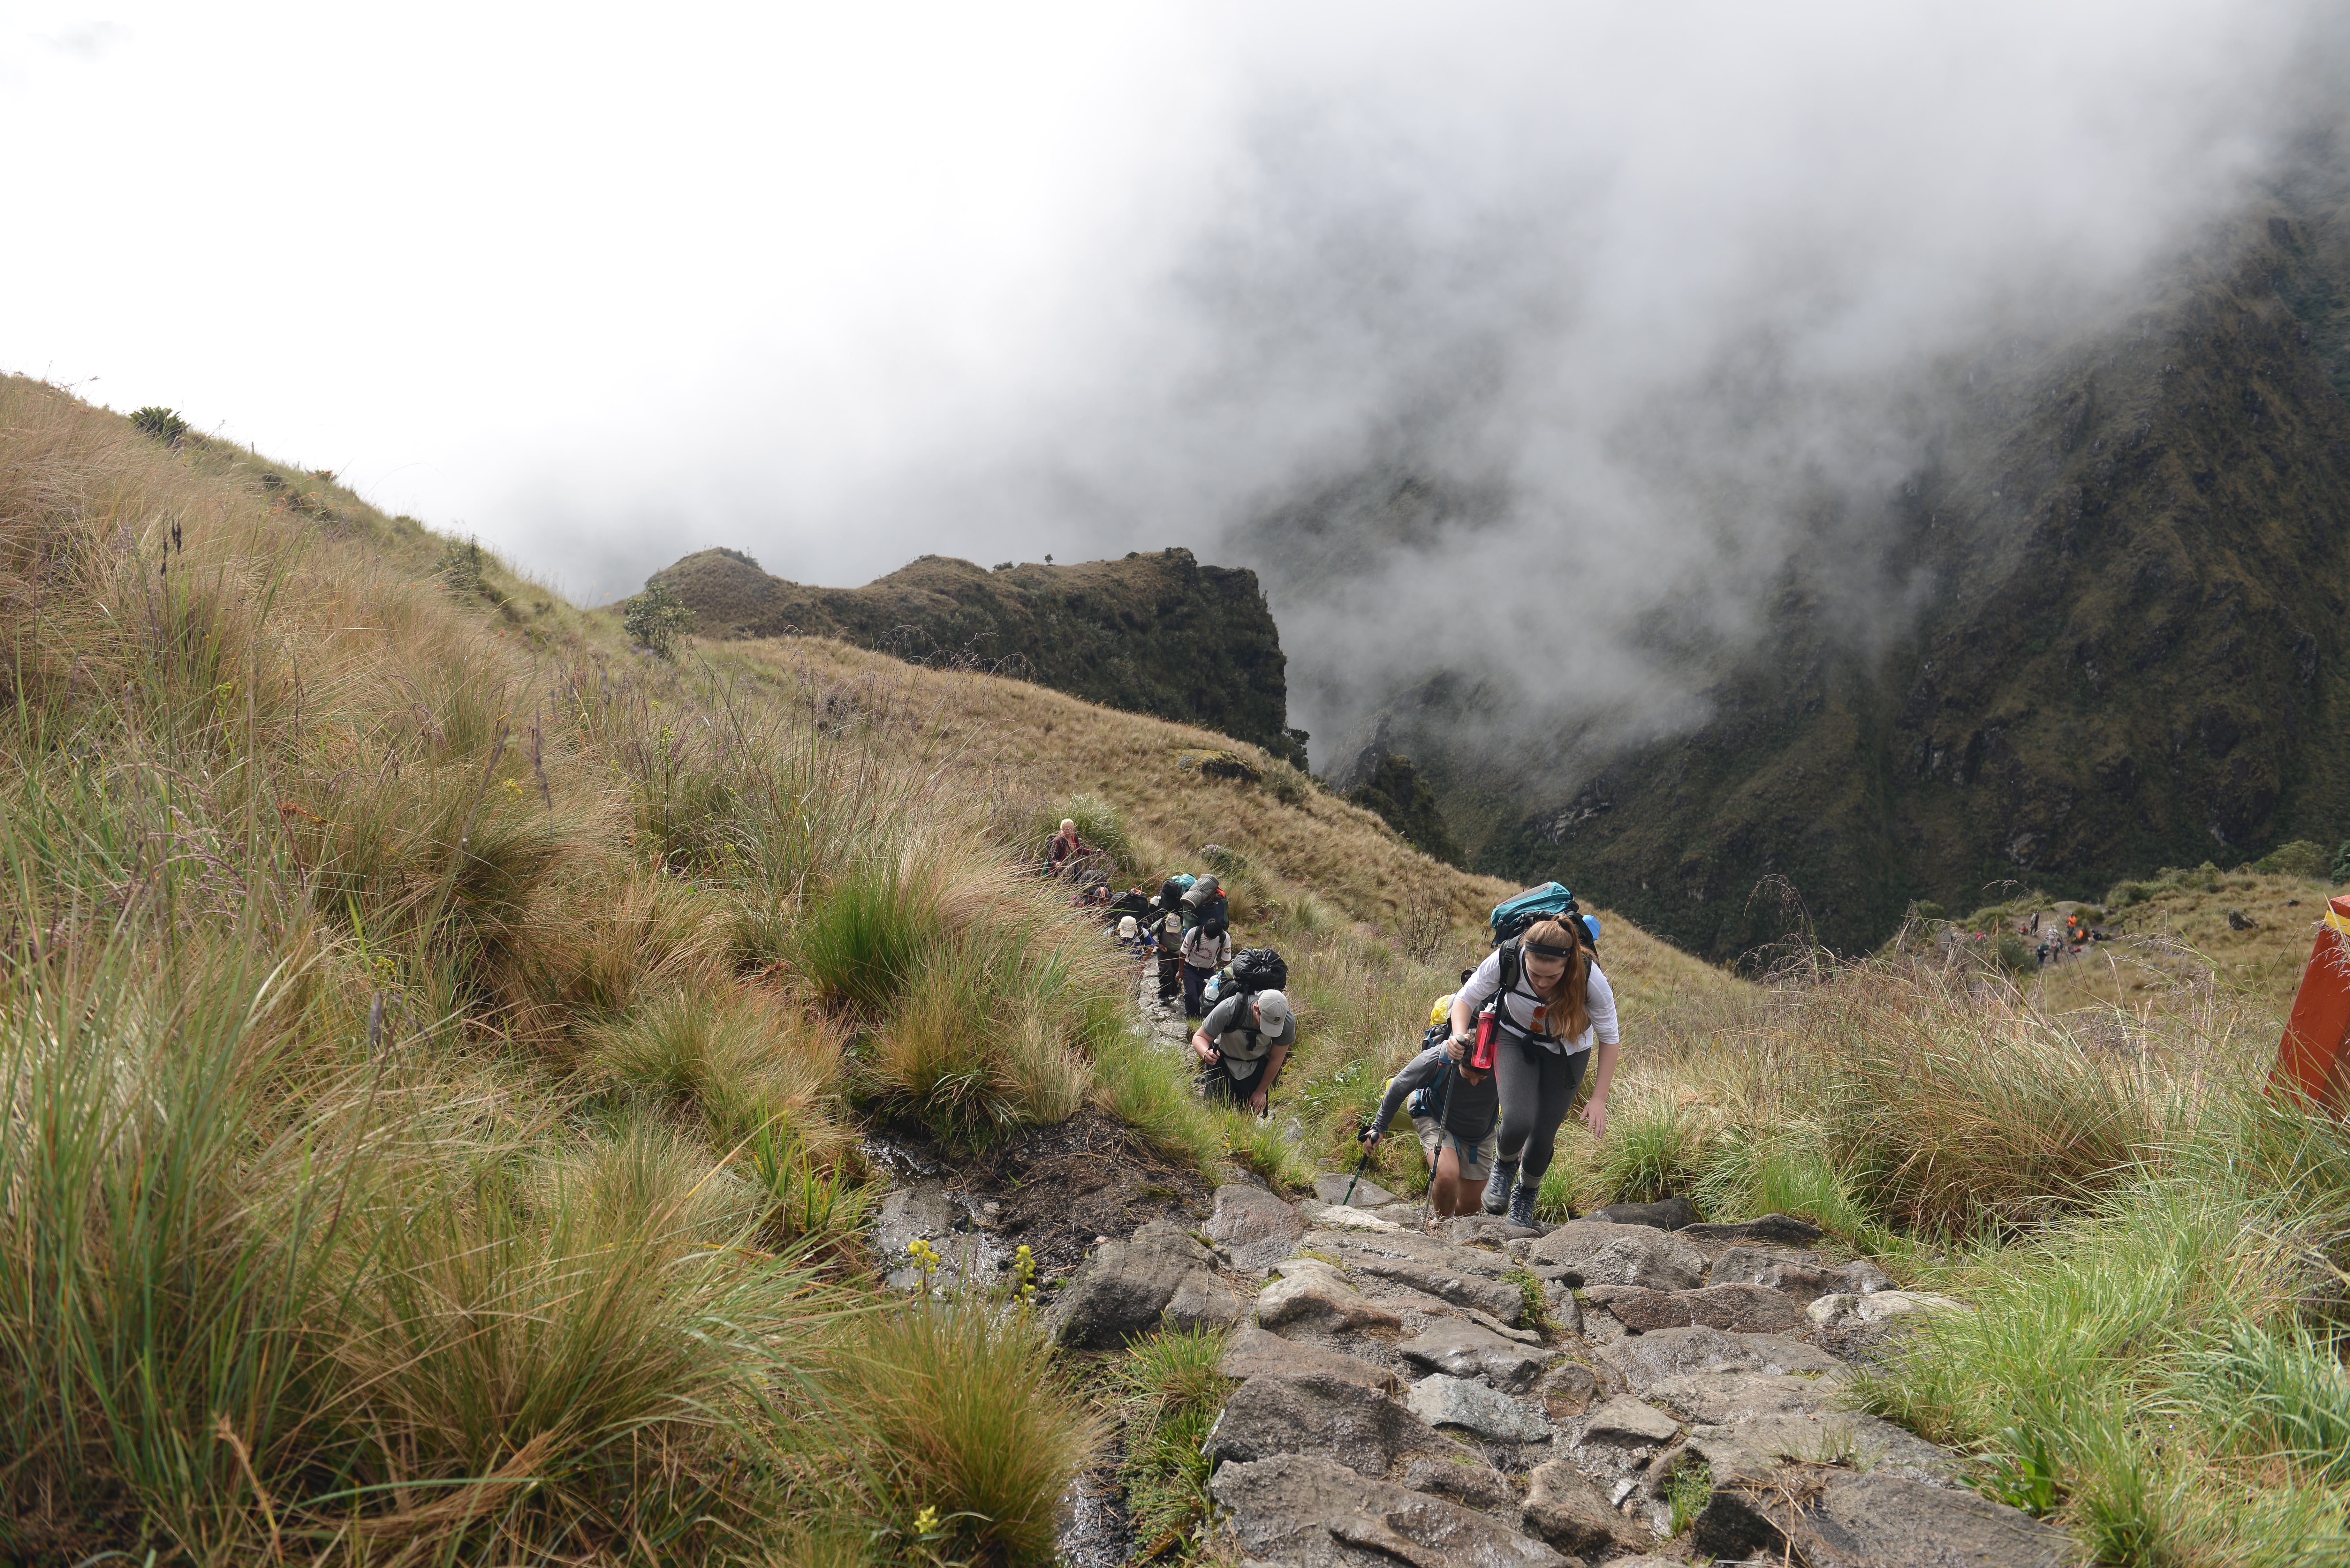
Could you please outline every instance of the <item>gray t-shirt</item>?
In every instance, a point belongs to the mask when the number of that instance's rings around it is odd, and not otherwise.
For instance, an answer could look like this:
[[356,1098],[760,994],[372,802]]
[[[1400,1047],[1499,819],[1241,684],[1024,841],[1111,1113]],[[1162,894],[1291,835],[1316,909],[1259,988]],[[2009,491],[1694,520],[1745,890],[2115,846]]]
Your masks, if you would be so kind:
[[1277,1035],[1258,1031],[1248,1010],[1252,998],[1238,993],[1219,1002],[1201,1025],[1201,1030],[1222,1054],[1225,1067],[1233,1079],[1244,1081],[1253,1077],[1272,1047],[1294,1045],[1297,1034],[1295,1013]]

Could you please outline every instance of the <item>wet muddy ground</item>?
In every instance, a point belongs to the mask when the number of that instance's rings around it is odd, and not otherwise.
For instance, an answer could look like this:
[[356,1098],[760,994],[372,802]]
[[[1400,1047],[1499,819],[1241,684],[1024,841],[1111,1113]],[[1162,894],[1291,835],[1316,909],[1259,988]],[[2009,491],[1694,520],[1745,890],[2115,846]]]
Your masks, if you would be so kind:
[[1042,1278],[1065,1278],[1076,1270],[1099,1237],[1123,1238],[1149,1220],[1164,1218],[1195,1223],[1209,1211],[1212,1193],[1196,1171],[1168,1162],[1107,1114],[1089,1106],[1057,1126],[1026,1128],[981,1155],[950,1158],[919,1127],[895,1125],[879,1129],[867,1142],[868,1156],[899,1189],[939,1182],[962,1215],[955,1229],[985,1233],[986,1250],[1008,1258],[1022,1245],[1029,1246]]

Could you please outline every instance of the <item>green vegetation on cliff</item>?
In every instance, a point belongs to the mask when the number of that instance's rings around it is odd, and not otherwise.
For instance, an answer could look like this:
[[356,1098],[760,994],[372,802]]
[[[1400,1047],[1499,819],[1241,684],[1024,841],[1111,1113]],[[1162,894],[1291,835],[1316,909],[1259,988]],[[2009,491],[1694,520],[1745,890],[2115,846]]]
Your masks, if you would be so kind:
[[[1768,878],[1799,895],[1819,936],[1847,950],[1879,942],[1919,898],[1966,909],[2008,881],[2093,898],[2117,878],[2211,857],[2231,867],[2288,839],[2340,844],[2350,821],[2350,413],[2338,389],[2350,361],[2350,223],[2340,192],[2293,191],[2183,262],[2157,296],[2060,340],[2000,342],[1941,370],[1950,420],[1929,462],[1902,483],[1873,533],[1877,580],[1915,589],[1892,640],[1867,646],[1849,634],[1849,522],[1828,519],[1765,597],[1767,635],[1754,652],[1705,677],[1703,724],[1626,753],[1568,732],[1475,753],[1456,742],[1466,722],[1487,734],[1513,734],[1491,691],[1448,676],[1398,697],[1386,718],[1393,745],[1412,754],[1479,869],[1524,879],[1555,873],[1696,951],[1728,958],[1778,939],[1790,919],[1783,899],[1749,898]],[[1380,503],[1419,515],[1430,504],[1407,489]]]

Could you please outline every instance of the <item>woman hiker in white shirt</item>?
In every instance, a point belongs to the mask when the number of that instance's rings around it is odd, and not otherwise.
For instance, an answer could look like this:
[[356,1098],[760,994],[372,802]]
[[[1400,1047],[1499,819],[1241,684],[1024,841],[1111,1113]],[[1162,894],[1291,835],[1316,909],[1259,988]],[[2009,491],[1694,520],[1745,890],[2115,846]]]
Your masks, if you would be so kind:
[[1492,1004],[1501,1029],[1494,1072],[1503,1116],[1494,1172],[1483,1197],[1487,1212],[1506,1212],[1513,1224],[1531,1226],[1541,1179],[1552,1161],[1557,1130],[1565,1118],[1596,1042],[1598,1060],[1591,1095],[1583,1114],[1595,1137],[1605,1135],[1607,1102],[1621,1048],[1612,990],[1582,937],[1580,917],[1544,920],[1489,955],[1453,998],[1448,1054],[1461,1061],[1474,1038],[1479,1013]]

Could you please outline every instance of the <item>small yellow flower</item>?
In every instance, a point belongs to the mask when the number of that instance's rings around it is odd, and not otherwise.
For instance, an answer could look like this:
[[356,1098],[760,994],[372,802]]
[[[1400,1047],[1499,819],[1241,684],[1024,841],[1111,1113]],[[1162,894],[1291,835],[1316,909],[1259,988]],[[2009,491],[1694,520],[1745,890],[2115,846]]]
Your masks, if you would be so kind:
[[917,1515],[913,1522],[914,1529],[918,1535],[927,1536],[936,1532],[940,1524],[939,1515],[934,1506],[925,1506]]

